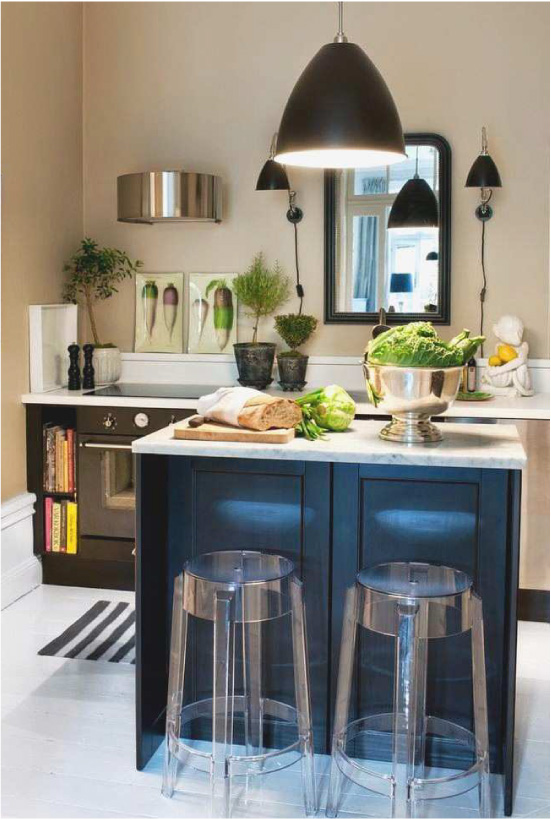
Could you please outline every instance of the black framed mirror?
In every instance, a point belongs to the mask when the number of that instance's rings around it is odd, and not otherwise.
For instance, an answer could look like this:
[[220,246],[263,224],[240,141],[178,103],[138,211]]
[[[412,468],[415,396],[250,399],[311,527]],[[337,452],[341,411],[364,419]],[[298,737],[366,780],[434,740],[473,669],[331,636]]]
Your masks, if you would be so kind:
[[[407,159],[394,165],[368,169],[325,170],[325,323],[377,323],[380,307],[387,311],[387,324],[399,324],[423,320],[439,324],[450,324],[451,196],[451,149],[444,137],[434,134],[417,133],[405,135]],[[416,168],[420,178],[425,180],[433,190],[438,204],[438,226],[387,228],[388,218],[395,198],[406,182],[415,176]]]

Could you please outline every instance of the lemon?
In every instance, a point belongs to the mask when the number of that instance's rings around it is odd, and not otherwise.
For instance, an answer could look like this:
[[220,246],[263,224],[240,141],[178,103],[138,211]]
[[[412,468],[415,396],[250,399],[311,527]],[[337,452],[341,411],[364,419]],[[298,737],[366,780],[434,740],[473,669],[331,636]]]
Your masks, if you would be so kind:
[[518,357],[516,350],[512,347],[508,345],[503,344],[498,346],[497,354],[502,363],[507,363],[513,360]]
[[501,366],[502,362],[499,356],[495,355],[491,356],[490,355],[488,362],[490,366]]

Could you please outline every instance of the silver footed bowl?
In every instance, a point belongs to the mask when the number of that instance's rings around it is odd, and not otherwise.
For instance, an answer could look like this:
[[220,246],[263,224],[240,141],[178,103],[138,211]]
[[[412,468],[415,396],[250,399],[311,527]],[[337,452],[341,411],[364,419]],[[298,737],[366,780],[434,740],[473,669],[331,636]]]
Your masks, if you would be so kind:
[[391,422],[382,429],[380,435],[384,440],[407,443],[437,442],[443,439],[440,429],[430,422],[430,417],[445,412],[454,401],[457,395],[461,380],[462,366],[442,368],[432,367],[402,367],[391,365],[376,365],[366,361],[363,365],[368,395],[380,410],[392,416]]

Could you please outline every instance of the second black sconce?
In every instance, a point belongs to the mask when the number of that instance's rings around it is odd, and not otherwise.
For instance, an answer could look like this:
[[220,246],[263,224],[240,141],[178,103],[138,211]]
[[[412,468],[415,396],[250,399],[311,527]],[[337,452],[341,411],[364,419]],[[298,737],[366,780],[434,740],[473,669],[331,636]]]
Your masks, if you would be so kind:
[[298,231],[297,227],[303,217],[303,211],[295,205],[296,192],[291,188],[285,167],[274,160],[277,137],[277,132],[273,137],[269,157],[262,168],[257,181],[256,191],[269,191],[284,190],[288,192],[289,206],[286,214],[287,220],[294,226],[296,279],[296,292],[300,302],[299,314],[301,313],[304,294],[304,290],[300,282],[300,278],[298,254]]
[[[480,334],[484,335],[484,306],[487,288],[487,279],[485,265],[485,223],[493,217],[493,210],[489,204],[493,194],[493,188],[503,187],[498,169],[488,152],[487,130],[483,126],[481,152],[471,167],[466,180],[465,187],[480,189],[480,202],[475,211],[475,216],[482,222],[481,239],[481,262],[483,281],[479,296],[480,302]],[[483,345],[480,350],[483,354]]]

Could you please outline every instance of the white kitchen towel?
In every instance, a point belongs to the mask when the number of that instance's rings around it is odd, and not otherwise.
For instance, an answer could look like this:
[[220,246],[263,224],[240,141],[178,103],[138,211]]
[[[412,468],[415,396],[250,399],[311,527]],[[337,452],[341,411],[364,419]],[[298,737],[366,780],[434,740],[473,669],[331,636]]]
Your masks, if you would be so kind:
[[239,427],[238,417],[242,409],[248,400],[256,396],[263,396],[264,394],[257,390],[252,388],[240,387],[223,387],[211,394],[206,395],[199,398],[197,406],[197,411],[199,415],[209,419],[234,426]]

